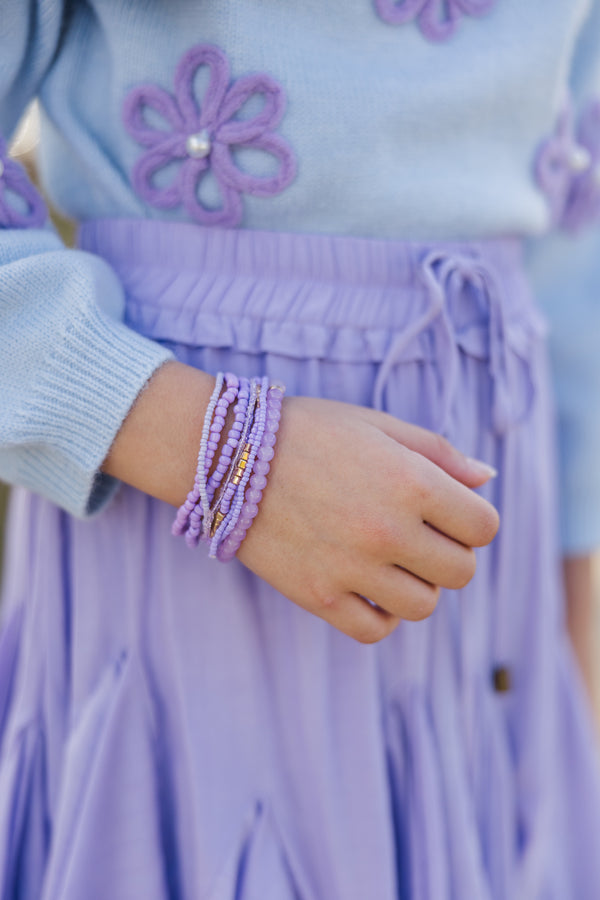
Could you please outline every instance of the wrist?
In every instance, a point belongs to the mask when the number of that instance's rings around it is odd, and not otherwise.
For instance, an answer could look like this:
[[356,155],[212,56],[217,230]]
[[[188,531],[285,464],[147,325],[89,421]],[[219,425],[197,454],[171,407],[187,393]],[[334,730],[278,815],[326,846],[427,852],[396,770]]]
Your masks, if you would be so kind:
[[[236,555],[257,513],[273,457],[285,387],[270,383],[268,376],[248,378],[221,372],[218,376],[205,414],[197,457],[196,475],[184,502],[179,506],[172,528],[172,534],[185,537],[187,545],[194,548],[201,541],[209,542],[209,556],[226,562]],[[234,416],[231,426],[224,439],[227,410],[233,406]],[[218,462],[211,477],[210,471],[216,457]]]
[[168,361],[157,370],[139,395],[123,423],[103,464],[102,471],[130,485],[174,506],[179,506],[185,498],[195,472],[197,455],[205,414],[215,382],[214,376],[176,361]]

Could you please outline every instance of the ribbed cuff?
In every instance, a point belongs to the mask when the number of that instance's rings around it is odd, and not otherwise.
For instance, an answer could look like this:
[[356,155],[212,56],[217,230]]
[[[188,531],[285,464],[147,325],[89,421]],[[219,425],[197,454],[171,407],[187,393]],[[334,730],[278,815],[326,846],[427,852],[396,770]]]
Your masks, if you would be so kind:
[[20,450],[17,477],[18,482],[41,494],[76,516],[87,517],[97,513],[109,500],[118,486],[118,481],[99,472],[118,431],[139,393],[156,369],[174,356],[170,351],[105,315],[96,307],[87,307],[83,313],[79,310],[61,337],[60,344],[45,362],[42,373],[36,382],[32,396],[19,416],[19,430],[26,440]]

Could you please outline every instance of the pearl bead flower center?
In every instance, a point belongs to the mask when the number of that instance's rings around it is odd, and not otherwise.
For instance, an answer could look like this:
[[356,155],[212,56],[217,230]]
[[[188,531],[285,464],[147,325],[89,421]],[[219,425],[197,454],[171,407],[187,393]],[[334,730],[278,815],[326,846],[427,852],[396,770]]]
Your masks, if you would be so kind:
[[583,172],[590,166],[591,160],[591,156],[588,150],[584,147],[577,144],[572,150],[570,158],[570,164],[573,171],[577,173]]
[[203,130],[188,137],[186,141],[186,150],[189,156],[195,158],[205,158],[211,153],[211,143],[209,134],[207,129],[203,129]]

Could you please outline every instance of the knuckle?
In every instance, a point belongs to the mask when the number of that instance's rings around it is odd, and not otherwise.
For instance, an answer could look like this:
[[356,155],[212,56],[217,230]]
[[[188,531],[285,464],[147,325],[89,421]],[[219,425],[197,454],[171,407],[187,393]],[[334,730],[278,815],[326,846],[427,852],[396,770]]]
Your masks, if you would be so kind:
[[362,624],[358,627],[354,628],[350,636],[360,643],[365,644],[371,644],[376,643],[387,637],[396,626],[398,622],[391,617],[387,618],[381,617],[377,617],[367,624]]
[[431,492],[431,486],[425,464],[424,458],[420,458],[415,454],[412,465],[405,472],[403,476],[404,487],[409,493],[418,505],[422,505],[428,498]]
[[454,589],[460,589],[464,587],[470,582],[474,575],[476,570],[476,555],[472,548],[466,548],[461,553],[460,559],[451,578],[451,582],[444,586]]
[[315,611],[322,615],[330,614],[336,611],[339,606],[339,599],[332,592],[315,592],[312,596],[312,600],[311,604]]
[[440,590],[439,586],[431,585],[424,583],[416,588],[408,603],[402,617],[412,621],[420,621],[425,619],[432,615],[436,608],[440,595]]
[[364,542],[369,549],[383,549],[393,547],[394,539],[394,530],[387,519],[388,518],[381,515],[369,515],[363,514],[358,523]]
[[500,520],[497,510],[490,504],[485,501],[485,505],[482,509],[477,524],[477,539],[473,546],[484,546],[490,543],[494,538],[499,530]]
[[331,614],[335,613],[340,607],[340,598],[330,585],[328,585],[321,580],[315,580],[314,582],[305,584],[305,595],[306,601],[304,605],[312,612],[322,617],[326,617]]

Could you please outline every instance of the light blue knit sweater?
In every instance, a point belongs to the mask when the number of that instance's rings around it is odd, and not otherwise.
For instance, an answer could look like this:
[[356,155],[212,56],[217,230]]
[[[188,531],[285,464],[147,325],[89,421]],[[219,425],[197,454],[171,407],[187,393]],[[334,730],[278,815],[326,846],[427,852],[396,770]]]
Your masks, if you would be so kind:
[[[532,239],[531,265],[542,303],[551,321],[561,419],[565,547],[582,551],[600,542],[600,232],[596,229],[582,238],[538,238],[550,228],[551,208],[533,173],[540,144],[551,134],[569,91],[577,109],[600,90],[600,2],[573,0],[500,0],[482,17],[463,16],[452,39],[440,44],[426,39],[415,21],[393,26],[377,15],[373,0],[172,0],[89,0],[85,3],[50,0],[3,0],[0,11],[0,132],[9,137],[28,101],[38,93],[43,109],[41,167],[45,184],[54,202],[74,219],[133,215],[187,221],[185,209],[160,210],[143,201],[132,188],[131,173],[141,150],[121,121],[124,98],[134,86],[148,81],[172,92],[176,64],[191,45],[210,42],[227,53],[233,78],[251,72],[268,72],[284,89],[288,104],[277,133],[292,147],[299,166],[293,183],[273,197],[244,196],[242,227],[391,238],[469,239],[517,234]],[[40,492],[76,515],[89,515],[103,506],[116,484],[97,472],[123,419],[144,383],[170,353],[120,324],[123,304],[122,288],[107,264],[82,252],[64,249],[51,229],[4,229],[0,229],[0,477]]]

